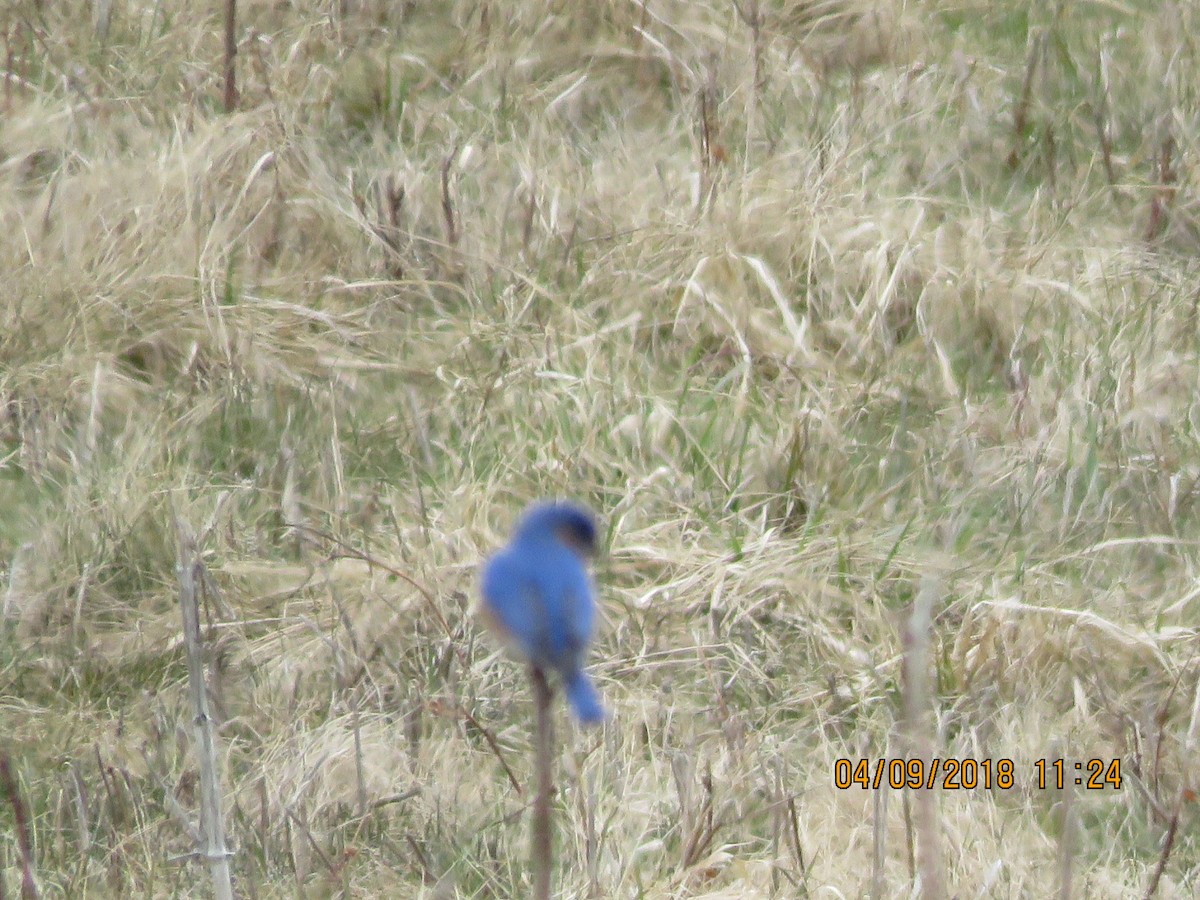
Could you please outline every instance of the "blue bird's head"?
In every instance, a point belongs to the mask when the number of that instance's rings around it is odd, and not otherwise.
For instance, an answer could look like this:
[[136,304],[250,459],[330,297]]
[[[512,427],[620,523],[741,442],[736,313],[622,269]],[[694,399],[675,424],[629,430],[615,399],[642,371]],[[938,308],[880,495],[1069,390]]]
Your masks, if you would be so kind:
[[518,542],[534,542],[551,539],[556,539],[582,557],[592,556],[596,550],[596,527],[594,519],[589,510],[574,503],[562,501],[537,502],[526,509],[517,528],[515,537]]

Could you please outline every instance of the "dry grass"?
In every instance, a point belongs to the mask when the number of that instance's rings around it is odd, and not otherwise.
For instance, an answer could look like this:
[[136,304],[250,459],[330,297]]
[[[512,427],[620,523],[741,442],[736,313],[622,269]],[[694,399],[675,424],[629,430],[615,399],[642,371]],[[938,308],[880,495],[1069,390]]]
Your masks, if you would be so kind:
[[[173,508],[199,535],[212,696],[227,784],[224,803],[238,896],[512,897],[526,895],[532,707],[522,672],[478,634],[470,616],[475,566],[531,497],[570,494],[602,512],[609,551],[598,572],[607,617],[593,667],[615,720],[599,733],[564,728],[557,815],[562,897],[901,897],[939,881],[956,897],[1187,897],[1200,889],[1195,799],[1200,686],[1196,631],[1200,561],[1200,208],[1194,192],[1200,13],[1185,3],[945,4],[827,0],[382,3],[241,3],[236,112],[223,112],[222,4],[98,3],[92,19],[60,0],[11,0],[0,14],[5,70],[0,112],[0,721],[45,896],[208,896],[206,873],[184,824],[200,807],[177,598]],[[924,745],[936,756],[1015,761],[1013,789],[887,794],[833,787],[835,760],[901,754]],[[1122,760],[1120,791],[1037,789],[1035,759]],[[0,800],[0,877],[9,896],[23,876],[12,792]],[[920,583],[937,586],[927,629],[912,614]],[[924,678],[905,674],[905,646],[928,661]]]

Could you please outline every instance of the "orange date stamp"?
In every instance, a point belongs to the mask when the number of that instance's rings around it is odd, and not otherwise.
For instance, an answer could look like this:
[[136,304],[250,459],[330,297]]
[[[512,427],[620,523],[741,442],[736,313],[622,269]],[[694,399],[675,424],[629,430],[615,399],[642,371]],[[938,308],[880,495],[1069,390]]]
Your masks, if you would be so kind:
[[841,758],[834,762],[834,786],[845,791],[851,788],[876,789],[886,786],[893,789],[992,790],[1008,790],[1018,786],[1019,778],[1026,777],[1028,784],[1040,790],[1057,789],[1073,786],[1089,790],[1122,789],[1121,761],[1118,757],[1108,760],[1095,758],[1074,762],[1060,758],[1035,760],[1030,766],[1020,766],[1010,758],[933,758],[929,760],[906,758],[851,759]]

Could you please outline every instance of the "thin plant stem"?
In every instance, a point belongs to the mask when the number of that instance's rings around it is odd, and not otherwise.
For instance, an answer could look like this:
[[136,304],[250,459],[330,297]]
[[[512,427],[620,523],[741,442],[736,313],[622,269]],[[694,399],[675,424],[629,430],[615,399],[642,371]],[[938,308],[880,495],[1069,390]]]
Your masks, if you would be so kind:
[[237,17],[237,0],[226,0],[224,7],[224,106],[226,113],[231,113],[237,108],[238,100],[238,92],[236,84],[236,71],[237,39],[236,23]]
[[200,783],[202,800],[201,829],[205,843],[197,851],[208,863],[213,884],[213,896],[219,900],[232,900],[233,896],[229,855],[227,851],[221,803],[221,784],[215,724],[209,712],[202,641],[200,632],[198,588],[203,576],[203,567],[192,529],[175,513],[175,526],[179,542],[178,571],[182,621],[188,671],[188,683],[200,771]]
[[554,737],[551,710],[552,691],[542,670],[534,665],[530,673],[536,712],[535,763],[538,787],[533,808],[531,843],[531,861],[533,873],[533,900],[550,900],[553,859],[551,817],[551,797],[553,790]]
[[[6,753],[0,755],[0,783],[12,808],[22,873],[21,900],[37,900],[40,896],[33,870],[33,852],[29,832],[28,818],[16,778],[13,772],[10,756]],[[0,894],[3,894],[3,884],[0,880]]]

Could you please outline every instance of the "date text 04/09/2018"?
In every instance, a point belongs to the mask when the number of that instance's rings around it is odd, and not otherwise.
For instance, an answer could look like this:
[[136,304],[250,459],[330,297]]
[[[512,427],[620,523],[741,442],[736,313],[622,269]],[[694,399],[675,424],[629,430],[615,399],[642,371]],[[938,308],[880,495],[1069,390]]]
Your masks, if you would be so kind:
[[[940,786],[943,790],[1008,789],[1016,787],[1019,775],[1018,765],[1010,758],[934,758],[929,760],[896,758],[863,759],[853,760],[844,758],[834,761],[834,786],[839,789],[889,787],[893,789],[930,789]],[[1076,762],[1049,758],[1036,760],[1025,770],[1030,777],[1030,784],[1040,790],[1051,789],[1061,790],[1070,785],[1090,790],[1121,789],[1121,759],[1104,760],[1096,758]]]

